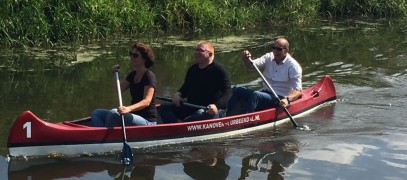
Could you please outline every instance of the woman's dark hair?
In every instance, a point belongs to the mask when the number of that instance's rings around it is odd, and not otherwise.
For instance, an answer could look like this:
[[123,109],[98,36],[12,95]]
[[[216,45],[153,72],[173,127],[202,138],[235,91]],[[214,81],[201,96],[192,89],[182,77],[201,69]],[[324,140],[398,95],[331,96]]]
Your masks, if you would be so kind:
[[141,56],[145,59],[145,64],[146,68],[148,68],[152,67],[155,62],[155,56],[150,46],[142,43],[138,43],[136,42],[133,47],[134,50],[134,48],[136,49],[140,52]]

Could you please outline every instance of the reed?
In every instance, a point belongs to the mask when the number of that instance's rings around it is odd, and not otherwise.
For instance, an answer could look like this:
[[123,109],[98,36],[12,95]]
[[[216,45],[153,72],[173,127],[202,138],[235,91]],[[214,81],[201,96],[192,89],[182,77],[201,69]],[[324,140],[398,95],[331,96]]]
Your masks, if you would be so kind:
[[404,0],[321,0],[321,4],[320,9],[321,15],[325,17],[329,16],[330,17],[365,17],[376,18],[403,17],[407,15],[407,2]]
[[294,24],[298,25],[311,23],[321,18],[362,17],[404,17],[407,12],[407,6],[405,0],[282,0],[209,0],[205,1],[199,0],[38,0],[34,1],[24,0],[3,0],[0,4],[0,45],[9,47],[36,46],[49,47],[59,44],[77,42],[88,42],[125,35],[132,37],[155,32],[164,33],[171,30],[182,30],[182,32],[196,32],[215,31],[227,29],[237,29],[254,26],[258,24],[265,25],[287,25]]

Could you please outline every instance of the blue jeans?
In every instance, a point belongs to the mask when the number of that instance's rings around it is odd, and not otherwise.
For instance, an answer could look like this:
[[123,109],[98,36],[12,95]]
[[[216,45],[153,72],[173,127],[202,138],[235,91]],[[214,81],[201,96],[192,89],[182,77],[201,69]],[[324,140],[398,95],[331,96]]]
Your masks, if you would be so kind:
[[[117,110],[118,109],[107,110],[109,109],[97,109],[92,112],[91,117],[91,125],[95,127],[108,127],[121,126],[122,124],[122,120],[120,115]],[[130,113],[128,113],[123,115],[125,124],[127,126],[148,125],[154,125],[157,123],[155,122],[151,122],[138,115]]]
[[[234,87],[233,89],[233,93],[232,97],[228,100],[227,116],[230,116],[240,114],[248,113],[252,112],[266,109],[279,106],[279,101],[278,99],[274,97],[272,93],[264,90],[257,91],[249,89],[242,87]],[[242,104],[242,108],[241,106],[239,111],[235,108],[239,105]],[[279,96],[279,98],[284,98],[281,96]]]
[[180,121],[185,122],[195,121],[209,119],[224,117],[225,117],[225,110],[220,109],[217,113],[213,115],[209,114],[203,109],[199,109],[186,106],[182,106],[178,107],[175,104],[171,103],[164,103],[158,108],[158,112],[164,124],[165,123],[175,123]]

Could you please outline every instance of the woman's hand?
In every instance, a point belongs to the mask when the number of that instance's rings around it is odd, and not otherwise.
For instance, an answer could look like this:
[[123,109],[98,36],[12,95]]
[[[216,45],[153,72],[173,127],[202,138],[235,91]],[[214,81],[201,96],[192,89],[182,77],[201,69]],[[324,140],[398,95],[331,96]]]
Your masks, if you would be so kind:
[[131,112],[132,110],[130,107],[126,106],[120,106],[122,107],[118,107],[118,110],[119,114],[126,114]]
[[118,65],[114,65],[112,68],[112,72],[115,73],[115,72],[119,72],[120,66]]

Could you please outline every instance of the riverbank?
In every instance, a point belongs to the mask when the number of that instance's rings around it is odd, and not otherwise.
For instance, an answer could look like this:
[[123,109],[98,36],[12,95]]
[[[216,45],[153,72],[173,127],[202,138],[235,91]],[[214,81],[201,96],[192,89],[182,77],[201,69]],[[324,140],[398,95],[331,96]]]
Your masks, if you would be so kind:
[[350,0],[296,0],[274,1],[248,0],[210,0],[206,1],[194,0],[174,0],[170,1],[152,0],[141,0],[135,1],[125,0],[121,1],[101,0],[49,0],[27,1],[3,0],[0,4],[1,9],[0,16],[0,46],[11,47],[33,46],[50,47],[60,44],[76,42],[84,43],[125,35],[132,38],[149,35],[159,36],[175,30],[184,33],[200,33],[206,31],[215,31],[221,29],[242,29],[260,24],[280,25],[285,24],[302,25],[312,23],[320,19],[328,19],[360,17],[378,18],[389,17],[404,17],[407,13],[407,3],[403,0],[390,0],[386,1],[368,0],[361,2]]

